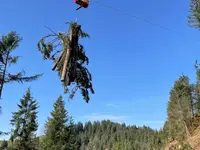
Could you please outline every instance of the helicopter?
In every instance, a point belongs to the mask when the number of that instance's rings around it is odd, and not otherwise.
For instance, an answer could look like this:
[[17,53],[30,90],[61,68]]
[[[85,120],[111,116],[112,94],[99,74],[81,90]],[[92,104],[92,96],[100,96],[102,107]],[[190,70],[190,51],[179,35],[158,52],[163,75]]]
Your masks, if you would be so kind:
[[89,0],[74,0],[75,3],[79,5],[79,7],[75,10],[78,10],[83,7],[83,8],[87,8],[89,5]]

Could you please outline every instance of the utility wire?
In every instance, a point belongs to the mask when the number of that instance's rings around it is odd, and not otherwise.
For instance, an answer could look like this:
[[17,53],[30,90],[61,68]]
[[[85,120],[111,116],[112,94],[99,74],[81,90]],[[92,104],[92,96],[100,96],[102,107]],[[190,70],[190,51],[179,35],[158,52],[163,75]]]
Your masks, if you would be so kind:
[[174,30],[159,24],[151,22],[151,21],[144,19],[141,18],[128,12],[125,12],[118,8],[114,7],[113,6],[102,3],[97,0],[89,0],[92,2],[102,6],[116,11],[122,13],[122,14],[130,17],[133,18],[143,21],[143,22],[151,25],[154,26],[158,27],[163,29],[177,34],[181,36],[185,36],[183,34]]

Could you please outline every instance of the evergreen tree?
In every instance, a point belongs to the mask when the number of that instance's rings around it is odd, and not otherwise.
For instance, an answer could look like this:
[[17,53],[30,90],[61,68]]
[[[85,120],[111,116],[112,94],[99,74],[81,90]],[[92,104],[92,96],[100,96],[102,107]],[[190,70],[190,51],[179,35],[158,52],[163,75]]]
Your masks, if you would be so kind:
[[72,150],[73,149],[74,150],[76,146],[76,131],[74,122],[72,117],[69,117],[69,124],[66,126],[68,127],[69,141],[67,146],[68,148],[68,150]]
[[192,99],[191,87],[189,83],[189,78],[185,76],[181,76],[175,83],[174,86],[170,92],[170,100],[168,104],[167,111],[168,116],[168,120],[169,136],[173,139],[182,140],[187,137],[190,133],[190,130],[192,118],[192,109],[193,103],[191,107],[191,103]]
[[37,119],[37,115],[38,103],[35,101],[31,95],[30,90],[29,88],[26,93],[22,99],[20,100],[20,104],[18,104],[18,111],[13,113],[12,112],[13,116],[11,121],[11,125],[14,126],[14,129],[12,130],[11,141],[14,142],[13,149],[30,150],[38,149],[35,147],[37,147],[35,143],[36,135],[35,131],[36,133],[38,126]]
[[189,22],[188,20],[190,26],[196,28],[200,28],[200,0],[191,0],[190,5],[190,15],[188,16],[189,20]]
[[19,45],[19,44],[22,39],[16,32],[9,32],[8,35],[4,36],[5,35],[1,36],[0,41],[0,98],[2,97],[2,93],[3,87],[5,83],[16,82],[22,82],[20,83],[26,82],[30,82],[37,79],[37,78],[42,75],[38,74],[30,77],[26,77],[24,71],[21,71],[15,74],[13,74],[7,71],[8,67],[13,64],[16,64],[19,58],[19,56],[13,56],[12,53]]
[[197,84],[193,85],[194,92],[194,96],[193,96],[195,100],[194,107],[195,113],[197,113],[195,114],[200,113],[200,74],[199,63],[198,65],[197,60],[195,64],[196,74],[196,83]]
[[72,118],[68,116],[68,113],[64,105],[65,105],[63,99],[61,95],[54,104],[54,108],[52,112],[51,113],[51,118],[48,118],[48,120],[45,126],[45,136],[42,141],[40,145],[40,148],[44,150],[56,150],[54,149],[61,150],[74,150],[75,139],[74,135],[75,129],[73,123]]

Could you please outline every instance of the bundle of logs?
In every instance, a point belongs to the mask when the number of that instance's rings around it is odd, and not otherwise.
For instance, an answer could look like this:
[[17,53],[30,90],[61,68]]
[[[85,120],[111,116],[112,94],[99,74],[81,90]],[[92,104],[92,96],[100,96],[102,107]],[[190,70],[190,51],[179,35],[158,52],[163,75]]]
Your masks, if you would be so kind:
[[[83,96],[87,103],[89,100],[89,94],[88,89],[93,93],[95,92],[94,91],[91,83],[92,79],[91,75],[88,70],[84,65],[89,63],[89,59],[88,58],[85,54],[83,46],[79,44],[79,40],[80,38],[89,37],[89,35],[83,32],[80,25],[75,22],[71,23],[70,24],[69,33],[63,32],[61,32],[57,34],[51,30],[54,33],[48,35],[44,37],[39,41],[38,46],[39,51],[43,54],[43,58],[45,59],[49,59],[54,60],[54,64],[52,68],[52,70],[56,70],[56,68],[58,72],[66,91],[69,92],[69,86],[73,84],[71,83],[76,83],[76,85],[72,88],[70,98],[72,98],[77,90],[80,89]],[[45,42],[46,38],[50,38],[50,42]],[[55,58],[57,54],[61,54],[56,58]],[[53,56],[51,53],[53,53],[54,52]]]
[[76,27],[76,30],[70,32],[68,43],[64,45],[64,49],[61,53],[61,54],[56,60],[54,65],[52,69],[53,71],[55,70],[57,66],[61,66],[63,65],[61,76],[61,81],[66,83],[64,84],[66,85],[70,85],[70,83],[75,81],[76,75],[76,61],[78,54],[79,50],[78,43],[78,33],[75,32],[78,32],[82,26],[78,25]]

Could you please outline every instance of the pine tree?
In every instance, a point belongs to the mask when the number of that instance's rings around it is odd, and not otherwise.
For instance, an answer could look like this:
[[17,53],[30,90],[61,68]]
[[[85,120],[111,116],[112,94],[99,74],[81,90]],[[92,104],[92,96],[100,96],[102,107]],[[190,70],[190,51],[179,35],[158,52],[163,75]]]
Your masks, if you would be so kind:
[[1,36],[0,41],[0,98],[2,97],[2,93],[3,87],[5,83],[18,82],[22,83],[25,82],[30,82],[34,80],[38,79],[39,76],[41,76],[41,74],[33,75],[35,76],[26,77],[24,71],[21,71],[15,74],[13,74],[9,72],[7,72],[8,67],[13,64],[16,64],[19,58],[19,56],[13,56],[12,53],[19,45],[19,44],[22,39],[16,32],[9,32],[8,35],[4,36],[5,35]]
[[80,44],[79,41],[82,38],[86,38],[90,36],[82,30],[81,25],[77,24],[77,22],[71,22],[69,27],[69,31],[67,32],[59,32],[58,34],[53,31],[52,30],[52,34],[47,35],[40,39],[38,43],[38,47],[39,51],[43,54],[43,59],[48,59],[53,60],[55,64],[54,65],[52,69],[53,70],[57,69],[57,71],[60,77],[64,87],[66,93],[70,93],[70,99],[72,99],[75,94],[77,90],[80,90],[83,97],[87,103],[88,103],[90,99],[89,95],[89,91],[93,94],[95,93],[94,92],[92,84],[92,77],[89,71],[89,70],[84,66],[89,64],[89,58],[86,56],[83,45]]
[[37,147],[35,143],[36,135],[35,131],[36,133],[38,126],[37,119],[37,115],[38,103],[33,98],[31,95],[30,89],[28,89],[26,93],[20,101],[20,104],[18,104],[18,111],[13,113],[12,112],[13,116],[11,121],[11,125],[15,127],[12,131],[11,140],[13,143],[14,141],[14,147],[18,148],[16,149],[27,150],[31,150],[38,149],[35,147]]
[[175,83],[174,86],[170,92],[170,100],[168,104],[167,111],[168,116],[168,120],[169,136],[173,139],[182,140],[188,136],[189,136],[190,132],[191,123],[192,119],[192,114],[191,97],[192,99],[191,87],[189,83],[189,78],[185,76],[181,76]]
[[196,28],[198,28],[199,30],[200,26],[200,0],[191,0],[190,5],[190,15],[188,16],[189,20],[189,22],[188,20],[190,26]]
[[62,96],[60,96],[54,104],[54,108],[52,112],[51,113],[51,118],[48,118],[48,120],[45,126],[45,136],[41,143],[40,148],[43,150],[55,150],[53,149],[62,150],[74,150],[75,142],[74,132],[75,132],[73,123],[72,118],[68,116],[68,113],[66,109],[65,110],[65,105]]
[[196,115],[198,113],[200,113],[200,71],[198,62],[196,61],[195,65],[196,73],[196,83],[197,84],[193,85],[194,92],[195,106],[194,108],[195,110]]
[[69,123],[67,127],[68,127],[69,141],[67,146],[68,150],[74,150],[76,146],[76,130],[74,122],[72,117],[69,117]]

